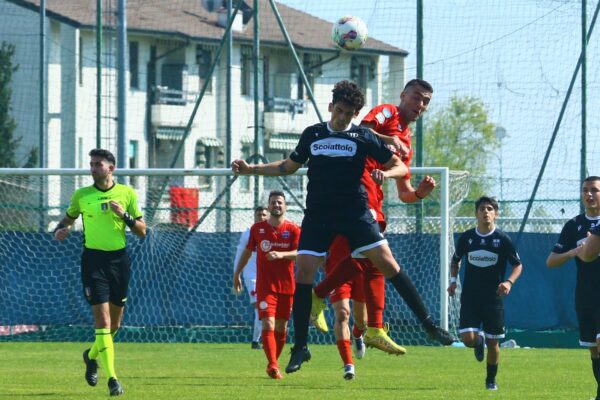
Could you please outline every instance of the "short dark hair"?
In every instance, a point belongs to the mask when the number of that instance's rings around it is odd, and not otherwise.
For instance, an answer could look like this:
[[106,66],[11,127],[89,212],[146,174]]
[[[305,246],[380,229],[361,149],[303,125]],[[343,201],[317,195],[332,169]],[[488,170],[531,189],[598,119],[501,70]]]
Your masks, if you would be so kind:
[[433,89],[431,84],[428,82],[422,79],[413,79],[409,81],[405,84],[404,90],[405,90],[411,87],[420,86],[428,91],[428,92],[433,93]]
[[259,206],[254,209],[254,212],[258,212],[267,211],[269,210],[265,207],[263,206]]
[[476,212],[478,210],[480,205],[484,203],[485,203],[491,204],[495,211],[498,211],[499,207],[497,200],[494,197],[482,196],[475,202],[475,208]]
[[585,178],[583,182],[587,182],[600,181],[600,177],[598,176],[587,176],[589,177]]
[[270,191],[268,198],[270,202],[270,200],[273,196],[274,197],[280,196],[284,198],[285,201],[285,196],[284,192],[277,190],[272,190],[274,191]]
[[332,91],[333,94],[332,101],[333,104],[340,102],[353,107],[355,111],[359,111],[364,106],[365,102],[364,94],[362,90],[356,83],[347,80],[343,80],[336,83]]
[[93,149],[89,152],[89,156],[92,157],[97,156],[95,157],[100,157],[104,159],[110,163],[114,165],[116,165],[116,161],[114,156],[110,151],[103,149]]

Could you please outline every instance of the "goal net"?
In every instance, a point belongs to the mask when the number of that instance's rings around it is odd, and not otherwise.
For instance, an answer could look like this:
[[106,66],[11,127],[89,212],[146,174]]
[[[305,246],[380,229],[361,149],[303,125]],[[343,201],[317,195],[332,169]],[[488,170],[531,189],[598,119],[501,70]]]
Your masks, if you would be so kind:
[[[266,204],[269,190],[283,190],[288,200],[288,219],[301,224],[307,179],[304,171],[284,178],[268,177],[233,177],[229,170],[170,170],[116,170],[116,179],[135,188],[148,228],[147,238],[140,239],[128,233],[128,250],[132,260],[132,275],[127,307],[119,337],[121,341],[177,342],[242,342],[250,340],[253,316],[247,293],[237,296],[231,292],[234,255],[242,232],[252,224],[254,207]],[[83,236],[80,217],[76,222],[70,236],[63,242],[55,241],[51,232],[64,215],[74,189],[93,184],[88,170],[70,169],[0,169],[0,341],[36,340],[55,341],[92,341],[93,318],[83,296],[79,270]],[[413,182],[418,182],[425,175],[432,175],[439,184],[431,196],[420,204],[404,204],[399,201],[394,183],[387,185],[385,209],[389,222],[386,236],[397,259],[416,285],[436,319],[455,331],[458,313],[457,305],[449,302],[445,294],[448,261],[452,247],[453,212],[468,192],[468,173],[450,172],[445,168],[412,168]],[[392,336],[405,345],[424,343],[422,330],[412,313],[394,292],[388,291],[385,318],[392,328]],[[311,330],[311,343],[331,343],[334,337]]]

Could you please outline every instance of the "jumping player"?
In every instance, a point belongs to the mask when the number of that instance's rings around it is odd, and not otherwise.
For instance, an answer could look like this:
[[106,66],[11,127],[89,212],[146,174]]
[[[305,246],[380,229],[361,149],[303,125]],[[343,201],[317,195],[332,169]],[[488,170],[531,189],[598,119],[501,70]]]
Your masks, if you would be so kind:
[[392,153],[380,139],[368,129],[351,124],[351,120],[357,116],[364,103],[364,95],[357,85],[348,81],[340,81],[333,88],[333,99],[329,106],[331,117],[330,122],[317,124],[305,129],[295,150],[287,159],[265,164],[248,165],[244,160],[232,161],[232,170],[239,174],[254,174],[275,176],[292,174],[308,160],[308,186],[307,205],[303,222],[298,254],[298,268],[293,312],[294,316],[295,342],[286,372],[291,373],[299,370],[302,363],[309,360],[311,356],[307,346],[308,327],[311,308],[312,283],[317,269],[322,263],[327,250],[335,237],[340,234],[347,238],[353,252],[369,258],[391,283],[419,318],[441,334],[450,335],[432,321],[423,302],[410,278],[401,270],[369,209],[365,191],[361,184],[361,177],[365,167],[366,158],[370,156],[383,165],[385,170],[373,170],[372,175],[378,182],[388,178],[403,178],[408,171],[400,159]]

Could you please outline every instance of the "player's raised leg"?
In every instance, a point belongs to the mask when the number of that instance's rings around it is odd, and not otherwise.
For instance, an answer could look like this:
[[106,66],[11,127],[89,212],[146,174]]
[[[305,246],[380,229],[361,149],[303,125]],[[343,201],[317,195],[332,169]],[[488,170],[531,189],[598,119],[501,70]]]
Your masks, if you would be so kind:
[[393,256],[387,242],[382,242],[379,246],[359,251],[365,256],[376,266],[394,287],[420,321],[427,333],[430,339],[437,341],[444,345],[450,345],[455,341],[454,337],[445,330],[435,324],[415,286],[409,277],[400,268]]

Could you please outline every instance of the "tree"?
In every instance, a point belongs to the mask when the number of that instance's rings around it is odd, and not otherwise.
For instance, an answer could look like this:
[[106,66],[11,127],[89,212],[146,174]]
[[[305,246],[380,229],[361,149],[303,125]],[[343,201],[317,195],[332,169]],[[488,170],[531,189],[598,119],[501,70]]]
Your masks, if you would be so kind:
[[[18,70],[18,65],[13,65],[13,58],[15,51],[15,45],[3,41],[0,47],[0,167],[17,167],[16,152],[22,138],[14,138],[14,132],[17,126],[16,122],[11,115],[11,104],[12,90],[11,85],[13,73]],[[38,148],[32,148],[27,157],[24,167],[32,167],[37,165],[38,153]]]
[[[498,149],[500,144],[495,134],[495,125],[488,120],[488,111],[482,100],[469,96],[461,97],[455,96],[450,99],[448,106],[430,116],[426,121],[424,127],[424,165],[431,166],[445,166],[452,170],[466,170],[473,176],[485,176],[488,165],[488,154]],[[489,195],[489,185],[480,180],[472,179],[470,190],[467,200],[474,200],[485,194]],[[473,216],[472,202],[467,201],[458,214]]]

